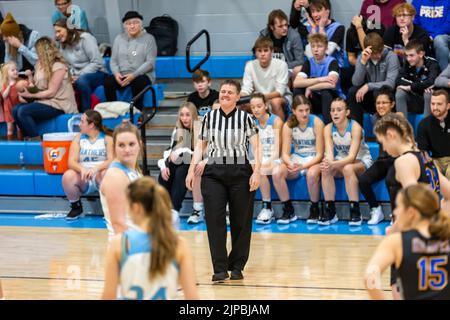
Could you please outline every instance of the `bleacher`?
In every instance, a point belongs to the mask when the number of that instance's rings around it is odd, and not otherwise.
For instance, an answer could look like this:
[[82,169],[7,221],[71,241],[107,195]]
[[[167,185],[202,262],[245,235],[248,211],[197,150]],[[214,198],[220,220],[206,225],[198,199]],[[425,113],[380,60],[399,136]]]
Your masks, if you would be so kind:
[[[64,196],[61,181],[61,175],[47,174],[41,167],[43,163],[43,152],[40,142],[26,141],[18,141],[12,142],[2,141],[0,145],[0,166],[12,166],[13,168],[0,170],[1,181],[0,188],[0,195],[7,196]],[[158,175],[156,160],[161,157],[163,150],[168,146],[171,130],[175,124],[179,101],[167,102],[164,98],[165,83],[154,84],[158,108],[162,114],[147,128],[149,161],[153,175]],[[250,60],[252,56],[226,57],[216,57],[212,56],[203,67],[209,71],[214,79],[227,78],[241,78],[246,61]],[[169,79],[175,80],[189,78],[191,74],[187,71],[185,57],[157,57],[157,80]],[[62,115],[39,125],[40,134],[51,132],[68,132],[67,122],[74,115]],[[305,177],[301,177],[288,183],[292,200],[301,202],[309,200]],[[383,180],[374,186],[375,192],[379,201],[389,202],[389,196]],[[336,179],[336,201],[348,201],[343,179]],[[364,115],[364,129],[368,139],[374,136],[369,114]],[[127,89],[122,93],[118,92],[118,100],[132,101],[131,90]],[[105,119],[104,123],[108,128],[113,128],[122,121],[122,117],[115,119]],[[375,160],[378,155],[378,143],[369,141],[370,152]],[[409,119],[415,129],[423,116],[419,115],[410,115]],[[151,92],[147,92],[144,97],[144,106],[152,106]],[[101,101],[105,100],[103,87],[99,87],[94,93]],[[0,134],[5,134],[5,124],[0,124]],[[275,200],[279,199],[273,189],[271,197]],[[193,57],[193,63],[197,62],[202,57]],[[256,200],[261,198],[258,190]],[[38,168],[28,169],[29,165]],[[136,124],[139,115],[135,115]],[[107,67],[110,61],[106,60]],[[362,194],[360,199],[364,200]]]

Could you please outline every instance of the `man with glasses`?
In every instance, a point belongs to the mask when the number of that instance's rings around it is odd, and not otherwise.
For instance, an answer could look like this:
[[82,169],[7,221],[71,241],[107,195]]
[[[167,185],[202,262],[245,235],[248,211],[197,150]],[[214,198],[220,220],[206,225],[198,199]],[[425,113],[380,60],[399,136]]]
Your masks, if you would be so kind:
[[52,16],[52,26],[59,20],[65,18],[68,22],[68,26],[72,27],[73,29],[77,29],[83,31],[89,31],[89,27],[87,17],[85,11],[78,6],[77,5],[73,5],[71,0],[55,0],[55,5],[57,9]]
[[426,56],[434,56],[431,44],[431,39],[427,31],[420,26],[413,23],[416,12],[415,8],[410,3],[403,3],[394,7],[393,12],[396,22],[396,24],[387,29],[383,36],[384,44],[396,53],[402,65],[405,57],[405,47],[411,39],[417,39],[423,46]]

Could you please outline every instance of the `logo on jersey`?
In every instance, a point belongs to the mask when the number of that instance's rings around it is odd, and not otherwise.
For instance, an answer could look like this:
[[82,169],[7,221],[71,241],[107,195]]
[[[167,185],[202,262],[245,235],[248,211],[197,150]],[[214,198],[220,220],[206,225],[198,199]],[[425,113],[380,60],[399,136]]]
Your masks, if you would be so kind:
[[45,149],[45,153],[48,161],[53,162],[57,162],[61,161],[66,151],[66,149],[62,147],[58,148],[54,148],[48,147]]

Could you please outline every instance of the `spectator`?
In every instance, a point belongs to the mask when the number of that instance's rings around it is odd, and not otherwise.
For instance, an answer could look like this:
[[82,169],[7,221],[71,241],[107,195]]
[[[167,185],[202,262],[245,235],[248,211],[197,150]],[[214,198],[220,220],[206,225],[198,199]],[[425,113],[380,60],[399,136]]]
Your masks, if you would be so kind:
[[330,114],[329,110],[333,99],[342,95],[339,82],[339,65],[335,58],[331,56],[326,56],[328,41],[325,35],[321,34],[313,34],[309,36],[309,43],[314,57],[308,59],[305,63],[301,71],[294,81],[295,95],[300,94],[304,95],[312,101],[314,113],[322,113],[325,123],[331,122]]
[[12,61],[16,62],[19,71],[34,70],[34,66],[38,59],[38,57],[35,48],[35,43],[40,37],[39,33],[36,31],[28,29],[25,25],[17,23],[11,13],[8,13],[0,26],[0,30],[2,37],[5,42],[5,56],[4,61],[7,62]]
[[[158,160],[158,166],[160,169],[160,174],[158,180],[159,184],[165,187],[169,193],[172,201],[173,209],[178,212],[181,210],[183,201],[187,190],[185,181],[189,168],[194,148],[197,141],[198,132],[195,130],[198,123],[197,109],[193,103],[189,102],[183,102],[178,111],[178,116],[175,129],[173,131],[169,150],[164,151],[163,159]],[[203,201],[200,188],[201,178],[201,172],[196,172],[194,180],[193,198],[194,200],[192,213],[188,219],[188,223],[196,224],[203,221]]]
[[34,138],[39,136],[37,122],[54,118],[65,113],[77,113],[77,108],[74,93],[67,65],[64,58],[54,42],[49,37],[43,37],[37,41],[35,47],[38,58],[36,65],[36,71],[34,77],[34,82],[39,91],[36,93],[31,93],[27,91],[19,94],[24,99],[32,98],[35,102],[21,104],[13,109],[13,115],[16,123],[22,131],[24,136]]
[[[155,72],[157,49],[156,42],[153,36],[145,31],[142,24],[143,17],[137,11],[130,11],[125,14],[122,20],[125,29],[124,33],[118,35],[114,40],[110,64],[112,75],[106,77],[105,82],[105,93],[107,101],[113,101],[117,100],[116,93],[117,89],[122,90],[130,85],[134,97],[149,85],[155,82]],[[143,110],[143,96],[134,104],[138,109]]]
[[269,14],[267,28],[260,32],[260,36],[265,37],[269,37],[272,41],[274,45],[273,54],[273,58],[277,58],[286,62],[293,78],[296,76],[301,69],[304,62],[303,45],[299,34],[293,29],[289,27],[288,18],[282,10],[274,10]]
[[[0,41],[0,63],[4,63],[5,57],[5,42],[1,40]],[[4,20],[2,12],[0,12],[0,25],[2,24]]]
[[[283,121],[285,118],[285,110],[291,103],[292,99],[292,95],[288,87],[288,67],[286,62],[276,59],[272,59],[273,47],[273,43],[271,39],[267,37],[261,37],[256,40],[254,47],[257,60],[247,62],[244,72],[242,90],[240,96],[248,96],[255,92],[259,92],[264,94],[266,99],[270,104],[272,113],[277,114]],[[250,113],[249,104],[240,107]]]
[[[361,193],[369,204],[371,218],[368,222],[369,225],[376,225],[384,219],[384,215],[380,203],[377,201],[376,196],[372,188],[373,184],[385,178],[389,169],[392,167],[395,159],[393,158],[384,151],[383,147],[379,142],[379,155],[370,168],[369,168],[358,177],[359,186]],[[393,93],[391,89],[386,87],[380,89],[376,98],[376,112],[372,120],[373,124],[375,125],[377,121],[393,111],[395,105],[395,101]]]
[[343,176],[345,181],[345,187],[350,203],[350,215],[349,226],[358,226],[362,224],[362,220],[359,205],[359,200],[358,177],[372,165],[372,158],[368,147],[365,142],[363,129],[357,122],[349,119],[350,111],[345,101],[341,98],[336,98],[331,105],[331,114],[333,121],[324,128],[325,155],[320,165],[322,176],[322,185],[325,201],[325,206],[323,214],[320,218],[318,223],[321,225],[329,225],[338,221],[335,206],[335,196],[336,190],[334,177]]
[[397,111],[403,113],[406,117],[408,112],[419,113],[424,113],[424,116],[428,116],[431,113],[429,108],[431,96],[431,89],[434,85],[436,79],[439,74],[439,66],[434,58],[426,57],[423,46],[418,40],[414,39],[409,42],[405,48],[406,61],[401,69],[397,79],[396,100]]
[[357,58],[364,48],[364,39],[367,34],[371,32],[376,32],[382,36],[385,30],[384,26],[379,23],[380,29],[375,28],[377,27],[376,21],[368,20],[360,15],[361,16],[354,16],[351,23],[349,28],[346,34],[346,49],[349,65],[341,69],[341,85],[344,92],[348,94],[348,90],[351,88],[351,79],[355,71],[355,67]]
[[[329,0],[311,0],[309,7],[311,14],[311,19],[310,23],[311,25],[308,29],[309,33],[312,34],[318,33],[326,35],[328,40],[328,45],[326,54],[334,57],[338,62],[340,67],[344,67],[344,47],[345,27],[340,23],[330,18],[331,14],[331,6]],[[310,45],[307,45],[305,49],[305,54],[309,59],[313,56]]]
[[363,115],[364,111],[371,113],[375,113],[374,100],[378,90],[385,86],[394,90],[395,86],[395,82],[399,71],[399,62],[395,54],[389,50],[384,48],[383,40],[379,34],[373,32],[368,34],[365,38],[364,43],[365,48],[361,55],[358,59],[355,68],[355,72],[352,78],[353,87],[349,91],[348,97],[351,113],[354,118],[359,124],[363,125]]
[[91,96],[93,92],[98,86],[103,85],[106,75],[103,59],[99,51],[96,38],[87,32],[81,32],[75,29],[67,28],[67,19],[61,19],[56,22],[54,27],[56,39],[60,44],[62,53],[69,66],[75,88],[80,93],[81,103],[80,111],[85,111],[91,109]]
[[429,153],[440,170],[449,180],[450,178],[450,115],[449,111],[450,107],[450,95],[444,90],[437,90],[433,92],[431,99],[431,115],[425,118],[419,123],[417,135],[418,148]]
[[66,219],[71,220],[77,219],[83,215],[83,211],[82,204],[80,199],[81,195],[87,195],[98,191],[104,175],[114,157],[113,152],[113,142],[109,130],[104,127],[102,123],[102,116],[97,111],[89,110],[82,115],[80,123],[80,132],[73,140],[70,147],[68,165],[69,169],[63,174],[62,181],[64,191],[71,205],[71,210],[67,215]]
[[411,39],[416,39],[422,43],[426,56],[434,56],[432,49],[430,36],[427,31],[420,26],[413,23],[416,12],[415,8],[410,3],[403,3],[394,7],[393,14],[396,20],[396,24],[387,29],[383,36],[384,44],[396,53],[399,58],[401,64],[403,61],[405,47]]
[[[31,71],[26,72],[28,73],[30,82],[26,80],[19,80],[19,77],[16,64],[12,61],[2,64],[1,71],[1,82],[2,84],[1,93],[3,100],[3,109],[4,119],[0,119],[0,123],[4,120],[7,124],[7,140],[14,140],[14,128],[15,130],[14,120],[12,112],[13,108],[20,104],[19,93],[24,91],[30,84],[32,86]],[[22,135],[20,129],[18,129],[17,135],[19,139],[22,139]]]
[[193,84],[195,91],[188,96],[187,101],[192,103],[196,106],[198,113],[202,116],[211,110],[214,103],[219,97],[219,92],[211,88],[211,80],[210,75],[208,71],[202,69],[198,69],[192,74],[192,78]]
[[450,59],[450,5],[448,0],[412,0],[412,4],[418,13],[415,17],[414,23],[420,26],[426,30],[434,41],[433,40],[436,58],[440,66],[441,70],[445,69],[449,63]]
[[399,4],[406,3],[406,0],[363,0],[361,7],[360,14],[363,18],[371,20],[375,20],[375,24],[378,29],[381,25],[388,28],[395,24],[395,19],[392,14],[392,11],[395,6]]
[[57,10],[53,12],[52,17],[52,26],[59,20],[63,19],[67,19],[68,23],[69,29],[77,29],[77,30],[89,32],[89,27],[87,17],[85,11],[78,6],[77,5],[73,5],[71,0],[55,0],[54,2]]
[[[286,180],[296,179],[300,176],[306,176],[307,186],[311,202],[307,224],[317,223],[320,215],[319,201],[320,197],[320,163],[323,157],[324,151],[324,142],[323,135],[324,123],[317,117],[311,115],[312,103],[304,96],[295,96],[292,111],[293,113],[283,127],[282,134],[282,158],[283,162],[278,173],[273,176],[278,182],[275,186],[282,201],[285,199],[289,200],[289,191]],[[289,210],[288,211],[290,201],[286,201],[285,212],[283,221],[290,221]],[[292,208],[292,214],[295,214]]]
[[[261,150],[261,162],[260,189],[262,197],[263,207],[256,219],[256,224],[270,224],[274,218],[274,213],[272,209],[271,194],[271,186],[269,176],[272,176],[274,187],[278,192],[279,178],[278,173],[280,169],[281,161],[280,163],[281,129],[284,122],[275,115],[269,113],[267,104],[264,95],[260,93],[254,93],[251,97],[250,103],[253,116],[255,117],[255,122],[259,135],[259,142]],[[285,199],[286,193],[280,194],[280,199],[283,203],[283,218],[277,221],[279,222],[288,223],[297,219],[292,204],[289,200],[289,191],[287,195],[288,200]]]
[[385,31],[385,27],[382,25],[378,29],[375,22],[367,19],[361,16],[353,16],[351,24],[346,34],[346,50],[350,66],[355,66],[357,58],[364,48],[364,39],[367,34],[371,32],[376,32],[382,37]]
[[439,88],[443,88],[447,89],[447,92],[450,88],[450,64],[449,64],[446,69],[445,68],[437,78],[435,82],[435,86]]
[[297,29],[302,41],[304,48],[307,44],[307,38],[309,33],[308,28],[310,25],[309,0],[293,0],[290,13],[289,23],[292,28]]

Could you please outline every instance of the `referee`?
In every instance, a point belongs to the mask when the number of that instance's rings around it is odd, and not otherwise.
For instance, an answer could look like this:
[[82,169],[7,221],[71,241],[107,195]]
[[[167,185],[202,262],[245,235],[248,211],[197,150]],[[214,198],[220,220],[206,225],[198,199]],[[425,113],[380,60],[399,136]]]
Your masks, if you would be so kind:
[[[237,108],[237,103],[240,98],[239,93],[241,89],[239,82],[232,80],[226,80],[221,85],[219,92],[220,108],[209,112],[204,117],[200,134],[186,180],[187,187],[192,190],[194,176],[201,176],[201,190],[204,201],[205,216],[208,238],[214,273],[211,281],[223,281],[229,278],[228,271],[231,271],[231,280],[239,280],[244,278],[242,273],[249,256],[252,226],[254,194],[260,183],[260,155],[258,133],[253,120],[249,114]],[[226,245],[227,234],[226,215],[226,206],[229,202],[232,249],[228,256]],[[247,151],[249,141],[256,152],[254,170],[249,162]],[[208,150],[206,159],[201,159],[206,150]]]

